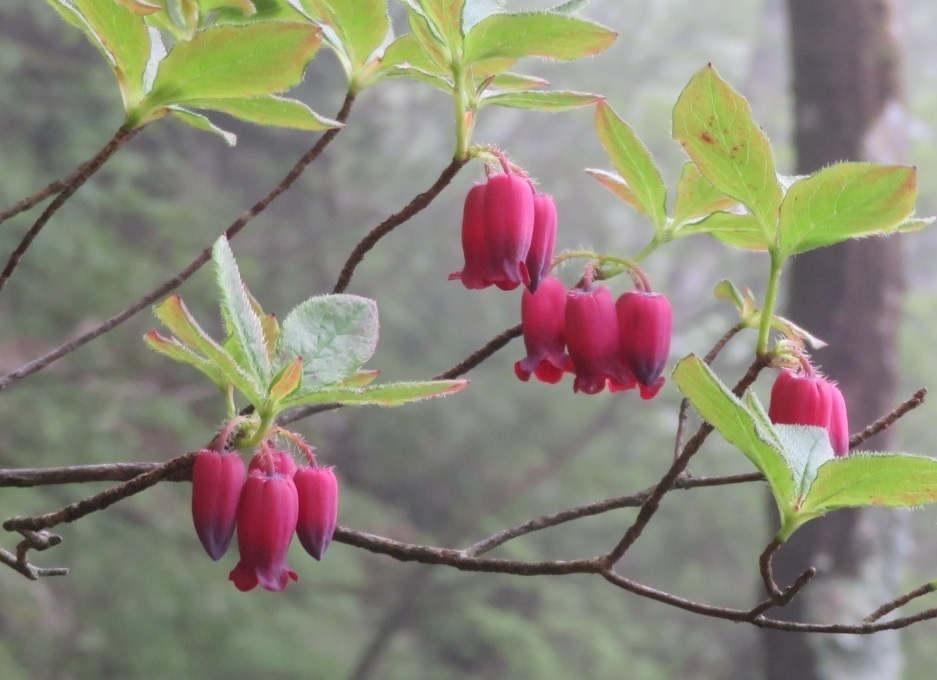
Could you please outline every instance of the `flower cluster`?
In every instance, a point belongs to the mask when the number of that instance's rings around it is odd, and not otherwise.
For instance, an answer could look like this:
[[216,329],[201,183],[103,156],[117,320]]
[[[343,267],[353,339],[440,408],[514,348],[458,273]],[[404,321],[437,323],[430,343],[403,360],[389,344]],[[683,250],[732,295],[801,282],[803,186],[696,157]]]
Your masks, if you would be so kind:
[[667,297],[651,292],[642,272],[643,290],[626,293],[614,302],[608,289],[588,282],[568,292],[559,279],[549,276],[555,251],[558,214],[552,196],[535,192],[531,179],[519,174],[503,159],[504,172],[489,176],[485,184],[476,184],[467,195],[463,211],[462,242],[465,264],[463,270],[450,274],[449,280],[460,280],[467,289],[482,289],[493,285],[503,290],[512,290],[524,283],[521,305],[522,328],[527,357],[515,364],[515,374],[525,382],[533,375],[544,382],[557,384],[567,372],[575,374],[574,391],[594,394],[603,390],[618,391],[638,387],[646,400],[657,394],[665,379],[661,375],[668,356],[672,327],[672,311]]
[[789,369],[781,370],[772,388],[768,414],[771,421],[776,424],[815,426],[825,428],[828,432],[833,451],[838,458],[849,454],[849,434],[847,410],[844,398],[836,384],[818,373],[804,359],[802,368],[797,370]]
[[285,561],[294,533],[309,554],[319,561],[331,542],[337,521],[338,484],[332,469],[315,465],[299,468],[287,451],[274,451],[265,444],[246,467],[239,455],[204,449],[196,456],[192,476],[192,513],[197,535],[211,558],[217,561],[225,554],[236,531],[240,560],[229,576],[239,590],[248,591],[259,585],[268,590],[282,591],[290,579],[299,580]]
[[575,373],[574,391],[595,394],[607,387],[613,392],[638,387],[643,398],[649,399],[656,395],[664,382],[662,374],[669,352],[672,327],[672,309],[666,297],[650,291],[629,291],[614,301],[609,288],[590,284],[567,292],[559,279],[547,277],[536,293],[525,292],[522,301],[522,327],[527,357],[515,364],[515,372],[521,380],[528,380],[531,374],[545,382],[558,383],[564,372]]

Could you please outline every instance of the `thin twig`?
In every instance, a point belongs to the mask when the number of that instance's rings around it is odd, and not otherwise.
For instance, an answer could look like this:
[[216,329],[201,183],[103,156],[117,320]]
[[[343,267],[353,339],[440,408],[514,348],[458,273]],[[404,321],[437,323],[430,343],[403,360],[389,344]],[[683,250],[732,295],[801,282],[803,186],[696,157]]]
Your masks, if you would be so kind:
[[61,191],[66,185],[70,181],[81,172],[87,163],[87,162],[80,166],[70,175],[64,180],[55,180],[34,194],[19,201],[8,208],[0,212],[0,223],[1,223],[22,212],[27,211],[47,198]]
[[53,216],[77,190],[121,148],[143,129],[142,127],[132,128],[122,126],[102,149],[91,159],[86,163],[69,179],[53,201],[44,211],[23,237],[11,254],[4,268],[0,274],[0,290],[3,289],[26,251],[43,228]]
[[920,388],[911,397],[889,413],[883,416],[859,432],[851,436],[849,442],[849,448],[851,449],[859,445],[866,440],[890,427],[899,419],[912,410],[923,404],[927,393],[927,388]]
[[929,582],[922,585],[917,588],[886,603],[881,606],[863,620],[866,623],[872,623],[915,599],[937,590],[937,583],[933,582]]
[[453,158],[449,165],[444,169],[430,188],[414,197],[404,208],[390,216],[371,230],[355,247],[342,268],[332,293],[341,293],[345,291],[350,283],[355,270],[369,250],[373,248],[380,239],[430,205],[433,201],[452,180],[461,168],[467,163],[469,159],[459,159]]
[[[697,452],[714,428],[708,423],[704,422],[686,444],[682,452],[654,488],[654,490],[641,507],[637,517],[618,543],[606,556],[608,565],[615,565],[640,536],[647,525],[656,512],[663,496],[672,489],[691,459]],[[735,395],[740,396],[752,385],[761,371],[767,364],[767,358],[757,357],[733,389]]]
[[783,593],[774,579],[772,565],[773,554],[784,544],[779,538],[775,537],[765,548],[761,554],[759,560],[760,571],[765,589],[768,595],[774,600],[778,600],[782,597]]
[[[154,289],[127,308],[86,332],[0,378],[0,391],[24,378],[40,370],[121,324],[142,310],[148,307],[194,275],[211,258],[211,246],[205,249],[181,272]],[[312,148],[294,165],[277,186],[245,212],[225,230],[224,234],[230,240],[295,182],[307,166],[314,161],[342,128],[332,128],[323,134]],[[354,99],[353,94],[348,94],[336,118],[340,123],[347,119]]]

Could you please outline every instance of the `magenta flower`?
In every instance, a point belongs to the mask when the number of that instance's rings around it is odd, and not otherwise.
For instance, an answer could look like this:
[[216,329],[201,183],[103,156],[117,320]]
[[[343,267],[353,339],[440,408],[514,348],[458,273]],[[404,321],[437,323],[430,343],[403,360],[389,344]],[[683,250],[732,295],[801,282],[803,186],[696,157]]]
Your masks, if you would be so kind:
[[574,289],[568,293],[565,311],[565,325],[568,350],[575,372],[574,391],[595,394],[602,391],[607,384],[611,391],[630,389],[636,385],[636,381],[622,364],[620,358],[618,324],[614,301],[608,288],[596,285],[588,290]]
[[221,454],[213,450],[201,450],[196,457],[192,472],[192,515],[197,535],[209,556],[216,561],[222,557],[228,549],[235,530],[239,500],[247,475],[243,460],[237,454]]
[[565,315],[566,299],[566,291],[562,282],[554,277],[543,278],[535,294],[526,289],[522,293],[521,316],[524,342],[528,357],[515,363],[515,373],[522,381],[528,381],[532,372],[541,382],[554,383],[561,381],[564,372],[573,372],[573,365],[566,351]]
[[[267,454],[263,452],[259,452],[252,457],[249,463],[248,469],[248,473],[254,473],[254,472],[267,474],[273,472],[276,474],[292,478],[297,469],[297,466],[291,454],[287,451],[274,451]],[[266,456],[268,455],[272,456],[274,468],[272,471],[267,469]]]
[[281,592],[286,586],[289,579],[298,580],[297,576],[286,563],[287,554],[298,519],[298,500],[297,491],[292,479],[280,475],[268,476],[258,471],[249,475],[243,490],[237,516],[238,547],[241,559],[228,577],[240,591],[248,591],[259,585],[268,590]]
[[624,294],[616,301],[616,308],[619,331],[619,343],[622,361],[636,379],[643,399],[649,399],[655,396],[665,381],[662,375],[669,353],[672,331],[672,309],[668,299],[661,294],[650,292],[633,291]]
[[449,274],[449,280],[461,279],[464,286],[468,289],[482,289],[490,285],[488,278],[489,258],[488,254],[484,212],[486,185],[480,184],[475,184],[466,197],[463,213],[462,232],[462,244],[465,261],[463,270]]
[[555,246],[557,227],[557,210],[552,196],[545,194],[538,194],[533,197],[534,203],[534,217],[531,243],[525,262],[529,274],[530,282],[529,288],[531,292],[536,292],[541,280],[545,278],[549,273],[555,251]]
[[786,368],[780,372],[772,388],[768,414],[772,423],[823,427],[829,432],[831,444],[836,457],[848,455],[849,443],[848,425],[845,401],[837,385],[810,369],[804,373]]
[[528,285],[530,281],[526,260],[531,244],[534,219],[534,204],[533,193],[529,180],[515,174],[498,174],[489,178],[486,188],[484,203],[484,217],[486,241],[489,262],[488,269],[488,282],[504,290],[511,290],[522,284]]
[[331,543],[337,522],[338,502],[338,483],[332,468],[318,467],[303,467],[296,472],[294,479],[299,501],[299,512],[296,532],[303,547],[315,560],[320,560]]

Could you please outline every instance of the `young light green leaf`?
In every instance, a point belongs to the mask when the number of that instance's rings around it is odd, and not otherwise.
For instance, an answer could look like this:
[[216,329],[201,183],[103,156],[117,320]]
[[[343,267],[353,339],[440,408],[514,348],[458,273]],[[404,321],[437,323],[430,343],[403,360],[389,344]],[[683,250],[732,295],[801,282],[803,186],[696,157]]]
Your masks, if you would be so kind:
[[463,36],[462,27],[462,15],[466,0],[417,0],[424,14],[434,26],[452,54],[457,54],[461,52]]
[[230,146],[234,146],[237,141],[237,136],[233,133],[227,131],[217,126],[205,116],[178,106],[169,106],[166,110],[172,114],[175,118],[192,127],[201,130],[211,132],[221,137]]
[[230,326],[227,330],[236,338],[240,351],[246,361],[244,368],[247,373],[253,376],[258,384],[266,385],[270,379],[271,365],[267,355],[261,319],[252,306],[247,294],[235,260],[226,236],[222,235],[216,241],[212,249],[212,258],[214,265],[216,281],[219,289],[224,321]]
[[371,369],[369,370],[360,370],[354,374],[344,379],[341,383],[342,387],[363,387],[370,384],[379,376],[381,371],[376,369]]
[[476,24],[489,16],[503,11],[504,5],[504,0],[465,0],[462,15],[462,31],[463,35],[467,34]]
[[264,22],[241,25],[217,25],[197,33],[191,41],[177,42],[160,64],[153,87],[144,104],[151,109],[192,100],[243,98],[282,92],[300,82],[307,64],[315,55],[321,45],[321,29],[310,24],[275,22]]
[[280,127],[311,131],[319,131],[343,126],[340,122],[325,117],[317,113],[300,101],[273,95],[224,99],[215,98],[209,99],[190,99],[186,103],[189,107],[215,110],[249,122],[271,127]]
[[757,219],[749,213],[721,212],[716,212],[701,220],[682,225],[674,232],[675,236],[685,236],[697,234],[707,234],[732,247],[746,250],[761,251],[767,250],[770,244]]
[[354,82],[373,54],[384,42],[391,27],[386,0],[356,0],[352,2],[345,0],[307,0],[309,5],[324,24],[328,25],[340,41],[342,50],[348,60],[347,75],[350,82]]
[[932,224],[937,221],[937,217],[918,218],[911,218],[896,227],[895,230],[901,232],[913,232],[924,228]]
[[549,86],[549,82],[541,78],[508,72],[503,72],[496,75],[486,77],[487,86],[495,90],[529,90]]
[[256,406],[262,404],[262,395],[260,386],[254,378],[246,373],[236,361],[202,329],[189,312],[179,296],[175,294],[153,307],[154,314],[183,342],[202,354],[217,367],[228,383],[233,385],[239,390]]
[[144,98],[144,75],[151,52],[150,38],[143,15],[115,2],[101,2],[97,0],[52,0],[53,5],[69,22],[83,30],[91,41],[101,52],[114,70],[119,84],[125,110],[129,112]]
[[281,407],[285,409],[305,405],[323,403],[339,403],[345,405],[373,405],[391,407],[447,395],[460,391],[468,384],[467,380],[443,380],[437,381],[391,383],[362,388],[342,387],[329,388],[312,391],[302,391],[282,402]]
[[217,385],[224,390],[230,382],[218,368],[208,360],[174,338],[167,338],[155,331],[151,331],[144,336],[145,343],[155,351],[176,361],[189,364],[204,374]]
[[695,74],[681,93],[673,111],[673,137],[680,143],[706,179],[720,191],[746,205],[762,227],[766,241],[773,243],[782,195],[782,189],[777,179],[771,146],[763,132],[755,123],[747,100],[722,80],[712,66],[708,65]]
[[553,8],[550,12],[565,14],[573,14],[577,13],[589,5],[589,0],[569,0]]
[[621,176],[629,186],[638,202],[636,207],[651,218],[657,230],[662,228],[666,220],[666,189],[659,171],[647,149],[634,132],[618,115],[610,105],[603,101],[598,104],[595,115],[595,126],[600,141]]
[[680,226],[685,223],[718,211],[722,211],[737,205],[738,201],[725,195],[704,178],[693,163],[685,163],[678,184],[674,208],[673,223]]
[[295,357],[297,358],[290,362],[273,378],[269,392],[269,397],[275,404],[283,401],[298,390],[301,386],[303,371],[303,364],[302,357]]
[[326,295],[311,298],[293,309],[283,321],[278,355],[281,361],[288,361],[298,356],[303,356],[304,374],[304,392],[340,382],[347,377],[356,373],[372,355],[376,347],[378,335],[378,318],[377,305],[373,300],[351,295]]
[[482,20],[469,31],[465,38],[464,63],[469,64],[493,58],[517,58],[536,56],[562,60],[572,60],[594,55],[608,48],[617,36],[616,32],[598,24],[563,14],[544,12],[494,14]]
[[878,453],[856,452],[848,456],[827,461],[817,471],[815,479],[801,507],[803,513],[818,516],[838,508],[873,506],[910,508],[937,501],[937,459],[900,453]]
[[792,491],[791,501],[795,511],[799,511],[816,478],[818,468],[835,457],[826,428],[795,425],[773,425],[774,429],[782,445],[782,452],[794,478],[794,487]]
[[408,7],[408,20],[411,33],[422,50],[440,73],[451,74],[450,54],[449,49],[439,32],[419,6],[410,0],[404,0],[403,4]]
[[[723,385],[711,370],[698,356],[690,355],[678,363],[673,373],[673,378],[681,391],[690,401],[704,420],[714,426],[727,441],[742,451],[765,476],[774,496],[783,522],[791,514],[790,502],[795,486],[794,477],[785,460],[781,442],[767,423],[762,409],[746,407],[730,390]],[[750,399],[757,404],[753,394]]]
[[150,0],[115,0],[120,4],[134,12],[145,16],[146,15],[162,10],[161,5]]
[[562,111],[591,105],[604,99],[601,95],[560,90],[550,91],[534,91],[518,90],[488,93],[482,96],[479,102],[479,108],[489,105],[494,105],[514,108],[550,111]]
[[779,238],[783,255],[791,255],[840,242],[848,239],[893,231],[905,222],[912,214],[917,193],[916,169],[908,166],[890,166],[867,163],[839,163],[798,181],[789,188],[780,208]]
[[242,13],[243,16],[248,17],[255,15],[257,12],[257,8],[251,0],[197,0],[201,16],[205,16],[213,12],[225,9],[234,9]]
[[588,168],[583,171],[595,178],[604,186],[617,196],[640,212],[644,211],[639,199],[631,188],[621,176],[601,169]]

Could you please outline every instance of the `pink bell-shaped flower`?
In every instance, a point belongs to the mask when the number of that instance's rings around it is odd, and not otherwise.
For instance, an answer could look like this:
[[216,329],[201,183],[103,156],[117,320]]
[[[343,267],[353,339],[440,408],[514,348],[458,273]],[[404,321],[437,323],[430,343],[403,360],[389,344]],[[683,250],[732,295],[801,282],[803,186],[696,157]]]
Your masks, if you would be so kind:
[[488,282],[504,290],[511,290],[522,284],[529,285],[530,278],[526,262],[532,239],[534,220],[534,204],[533,191],[529,180],[517,174],[497,174],[490,177],[486,186],[484,204],[484,217],[486,244],[489,262],[488,269]]
[[595,394],[602,391],[607,383],[611,392],[633,388],[636,383],[620,361],[618,324],[614,302],[609,289],[603,286],[595,286],[588,290],[574,289],[568,293],[565,311],[565,323],[567,347],[575,372],[574,391]]
[[280,450],[267,453],[257,453],[251,459],[248,466],[248,473],[267,473],[271,472],[267,469],[266,456],[268,455],[272,456],[274,467],[273,473],[292,478],[297,469],[297,466],[291,454],[287,451]]
[[281,475],[268,476],[258,470],[249,475],[243,490],[237,516],[237,529],[240,560],[228,577],[240,591],[248,591],[259,585],[270,591],[283,591],[289,579],[298,580],[297,576],[286,563],[287,553],[298,521],[298,500],[297,491],[292,479]]
[[669,353],[672,331],[672,309],[668,299],[660,293],[633,291],[624,294],[617,300],[616,305],[619,333],[619,343],[622,361],[636,379],[643,399],[649,399],[655,396],[665,381],[662,375]]
[[338,483],[332,467],[302,467],[295,474],[294,479],[299,501],[299,512],[296,533],[305,550],[316,560],[320,560],[331,543],[337,522],[338,504]]
[[554,384],[560,381],[565,371],[573,372],[573,364],[566,352],[565,313],[566,301],[566,291],[562,282],[553,276],[542,279],[535,293],[525,288],[522,295],[521,318],[524,342],[528,357],[515,363],[515,373],[521,380],[527,381],[533,373],[541,381]]
[[243,460],[236,454],[222,454],[212,450],[202,450],[196,456],[192,472],[192,514],[196,532],[206,551],[213,560],[219,560],[228,549],[235,530],[239,501],[247,475]]
[[476,183],[467,195],[464,206],[461,238],[465,262],[463,270],[449,274],[449,280],[460,279],[467,289],[481,289],[489,286],[488,275],[489,261],[484,212],[486,185]]
[[810,369],[804,372],[786,369],[780,372],[772,388],[768,415],[773,423],[822,427],[828,431],[834,453],[838,458],[847,455],[849,448],[849,435],[845,401],[841,392],[836,384]]
[[533,197],[534,203],[534,216],[532,236],[529,250],[525,261],[530,280],[529,288],[530,292],[536,292],[540,283],[549,273],[555,251],[555,245],[557,229],[557,210],[552,196],[545,194],[538,194]]

